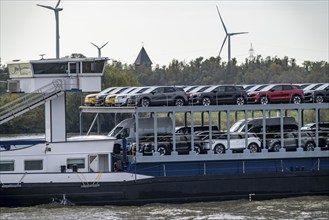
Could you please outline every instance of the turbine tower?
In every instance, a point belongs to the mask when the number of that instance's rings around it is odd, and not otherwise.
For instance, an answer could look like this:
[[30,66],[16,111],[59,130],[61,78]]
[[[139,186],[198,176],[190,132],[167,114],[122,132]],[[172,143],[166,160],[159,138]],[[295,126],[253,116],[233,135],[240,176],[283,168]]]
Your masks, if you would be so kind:
[[100,47],[95,44],[91,42],[90,43],[95,46],[98,50],[98,56],[100,59],[101,55],[101,49],[106,46],[109,42],[105,43],[102,47]]
[[55,15],[56,23],[56,57],[58,60],[60,56],[59,53],[59,37],[60,39],[59,34],[59,12],[63,10],[63,8],[59,8],[58,6],[59,6],[61,0],[59,0],[55,8],[54,8],[50,6],[48,6],[37,4],[37,6],[43,7],[54,11]]
[[249,50],[249,58],[251,61],[254,57],[254,50],[252,46],[252,42],[251,45],[251,46]]
[[228,40],[228,64],[231,60],[231,36],[242,34],[246,34],[249,32],[240,32],[228,33],[227,29],[224,23],[218,8],[218,6],[216,6],[217,8],[218,14],[220,18],[222,24],[224,28],[226,35],[226,37],[225,37],[220,50],[219,55],[220,57],[221,52],[226,41],[227,38]]

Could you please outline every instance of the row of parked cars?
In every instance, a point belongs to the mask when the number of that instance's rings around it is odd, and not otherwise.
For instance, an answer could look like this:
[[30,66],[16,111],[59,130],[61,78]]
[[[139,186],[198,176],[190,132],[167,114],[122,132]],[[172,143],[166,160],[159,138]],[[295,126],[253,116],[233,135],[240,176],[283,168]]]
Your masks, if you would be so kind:
[[[213,125],[211,135],[212,133],[211,141],[209,135],[209,126],[194,126],[195,131],[193,137],[193,146],[192,148],[191,140],[190,127],[180,127],[176,129],[176,151],[180,154],[188,154],[192,149],[198,154],[207,153],[208,151],[212,151],[216,154],[224,154],[229,148],[233,152],[242,152],[246,149],[248,149],[250,153],[255,153],[260,151],[264,148],[271,152],[278,152],[282,147],[280,126],[272,126],[267,126],[266,141],[266,147],[263,146],[262,133],[246,132],[248,133],[242,132],[243,128],[237,129],[240,131],[229,131],[229,138],[227,132],[219,131],[217,127]],[[287,151],[295,151],[299,146],[305,151],[313,151],[316,146],[314,122],[306,125],[301,129],[300,146],[299,143],[299,134],[295,126],[288,124],[284,125],[283,138],[283,148]],[[138,151],[146,155],[152,155],[156,150],[162,155],[169,155],[174,150],[173,143],[172,134],[166,133],[161,133],[157,135],[158,146],[155,150],[154,139],[154,132],[141,137]],[[329,122],[323,122],[319,124],[318,136],[319,140],[319,147],[323,150],[329,150]],[[260,130],[256,127],[253,127],[249,130]]]
[[329,83],[324,83],[313,86],[309,85],[302,88],[305,85],[289,84],[280,84],[258,85],[254,86],[248,85],[243,86],[233,85],[183,86],[159,86],[137,87],[110,87],[96,94],[90,94],[85,97],[84,104],[88,106],[140,106],[144,107],[151,106],[172,106],[195,105],[205,105],[232,104],[243,105],[249,103],[269,104],[270,103],[281,103],[285,102],[298,104],[304,102],[313,102],[320,103],[329,101]]

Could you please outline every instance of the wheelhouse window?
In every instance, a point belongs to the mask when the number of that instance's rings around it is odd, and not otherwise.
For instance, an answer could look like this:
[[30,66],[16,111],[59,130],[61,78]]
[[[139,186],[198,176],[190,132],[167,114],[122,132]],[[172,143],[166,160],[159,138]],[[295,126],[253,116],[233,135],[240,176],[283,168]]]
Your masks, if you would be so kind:
[[77,166],[77,168],[85,168],[85,159],[83,158],[73,158],[75,159],[71,158],[73,159],[67,159],[67,169],[71,169],[74,167],[72,166]]
[[24,170],[43,170],[43,160],[25,160],[24,163]]
[[8,161],[0,161],[0,171],[14,171],[14,161],[12,160]]
[[80,71],[80,64],[79,66],[80,62],[69,62],[69,65],[70,69],[69,67],[70,72],[69,73],[73,74],[81,72]]
[[101,73],[103,72],[104,64],[105,66],[105,61],[103,60],[94,60],[92,61],[83,61],[82,68],[82,72],[85,73]]
[[34,63],[33,66],[34,74],[67,74],[68,72],[68,63],[66,62],[62,62],[58,63],[54,62],[55,63]]

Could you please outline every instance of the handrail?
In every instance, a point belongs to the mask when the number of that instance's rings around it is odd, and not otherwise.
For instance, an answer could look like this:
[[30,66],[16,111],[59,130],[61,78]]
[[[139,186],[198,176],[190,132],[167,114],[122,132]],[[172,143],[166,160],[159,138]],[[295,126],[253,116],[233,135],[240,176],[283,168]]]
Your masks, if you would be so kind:
[[34,106],[38,106],[37,104],[41,102],[41,101],[45,101],[49,98],[56,94],[60,93],[60,92],[65,90],[65,80],[60,79],[56,79],[50,83],[38,89],[31,93],[29,93],[4,105],[0,107],[0,122],[9,117],[14,116],[19,113],[25,110]]

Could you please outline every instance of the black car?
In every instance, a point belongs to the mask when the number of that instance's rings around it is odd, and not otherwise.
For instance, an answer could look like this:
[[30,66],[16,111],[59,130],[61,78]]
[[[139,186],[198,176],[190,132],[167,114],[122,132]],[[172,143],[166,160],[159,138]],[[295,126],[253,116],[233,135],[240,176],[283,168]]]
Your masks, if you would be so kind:
[[[176,127],[176,134],[191,134],[191,126],[182,126],[180,127]],[[194,133],[202,131],[209,131],[209,125],[194,125],[193,127]],[[218,126],[212,126],[211,129],[213,131],[219,131],[219,130]]]
[[321,103],[325,102],[329,102],[329,85],[323,89],[319,90],[314,90],[308,91],[304,93],[304,102]]
[[[329,138],[329,122],[318,122],[318,132],[317,130],[318,137],[318,141],[319,147],[323,150],[329,149],[328,148],[327,143],[326,143]],[[309,133],[314,139],[315,141],[316,135],[316,123],[309,123],[307,124],[306,124],[302,127],[301,128],[302,131],[305,131]]]
[[199,92],[193,94],[189,101],[190,104],[195,104],[199,105],[208,106],[214,104],[235,104],[242,105],[246,103],[247,101],[247,94],[245,90],[241,86],[227,85],[220,85],[218,86],[212,86],[203,90],[202,89],[198,91]]
[[[154,133],[149,133],[151,134],[146,134],[139,138],[139,146],[138,151],[144,155],[153,155],[151,154],[155,151],[154,142],[155,144]],[[161,155],[168,155],[170,152],[167,146],[168,146],[168,142],[170,139],[172,135],[173,134],[165,133],[158,133],[157,136],[158,151],[159,151]]]
[[[172,134],[165,133],[161,134],[157,134],[157,149],[155,149],[154,136],[153,132],[152,134],[148,134],[143,136],[140,140],[139,148],[139,152],[143,153],[143,155],[152,155],[152,153],[156,151],[160,153],[160,155],[170,155],[173,150],[173,139]],[[184,135],[179,135],[179,134],[175,136],[176,148],[176,150],[178,154],[188,154],[191,150],[191,140],[188,136]],[[195,141],[194,144],[194,149],[196,153],[200,153],[200,142]]]
[[[283,138],[284,148],[288,151],[294,151],[299,147],[298,142],[298,133],[299,132],[296,131],[292,132],[285,132]],[[313,151],[316,146],[315,143],[314,139],[310,133],[306,132],[301,132],[301,137],[300,142],[301,140],[301,145],[300,147],[305,151]],[[278,152],[281,148],[281,138],[280,134],[279,134],[270,139],[271,140],[266,140],[266,146],[270,152],[271,151]]]
[[178,106],[182,106],[186,104],[187,104],[187,97],[185,92],[183,88],[170,86],[159,86],[157,87],[156,87],[151,91],[147,93],[138,94],[129,96],[128,101],[127,100],[128,105],[132,105],[146,107],[153,105],[156,106],[171,106],[173,105]]
[[323,149],[324,149],[328,150],[329,148],[329,136],[325,141],[325,145]]

